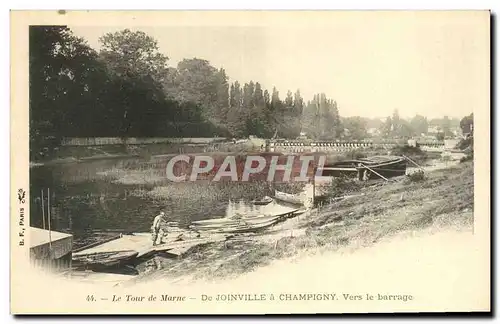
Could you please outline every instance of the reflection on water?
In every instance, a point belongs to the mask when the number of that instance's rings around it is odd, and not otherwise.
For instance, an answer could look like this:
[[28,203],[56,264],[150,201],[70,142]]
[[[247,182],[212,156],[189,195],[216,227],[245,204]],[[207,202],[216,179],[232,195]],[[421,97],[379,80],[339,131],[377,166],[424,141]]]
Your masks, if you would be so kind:
[[156,157],[148,160],[132,158],[100,160],[35,167],[30,169],[30,226],[43,227],[42,213],[41,190],[44,189],[44,203],[46,209],[48,201],[46,197],[47,189],[50,188],[51,229],[74,234],[75,248],[92,243],[108,235],[115,235],[119,232],[148,232],[154,217],[161,210],[165,210],[172,220],[179,222],[180,226],[187,226],[191,221],[211,218],[230,217],[238,214],[253,215],[286,212],[293,207],[284,207],[274,202],[267,205],[254,205],[248,201],[272,194],[268,185],[257,185],[249,183],[191,183],[191,182],[172,184],[163,176],[167,160]]
[[286,213],[293,210],[297,208],[296,206],[274,201],[266,205],[256,205],[250,202],[241,200],[236,202],[229,201],[226,208],[225,217],[230,218],[239,215],[243,215],[247,217],[253,217],[267,215],[273,215]]

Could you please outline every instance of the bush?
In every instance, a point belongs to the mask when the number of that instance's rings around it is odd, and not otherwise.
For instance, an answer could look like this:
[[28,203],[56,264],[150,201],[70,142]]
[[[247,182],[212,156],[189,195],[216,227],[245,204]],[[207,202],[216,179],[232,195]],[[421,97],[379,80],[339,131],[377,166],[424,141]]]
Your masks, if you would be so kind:
[[473,150],[469,150],[471,151],[465,154],[467,155],[465,156],[460,159],[460,163],[463,163],[468,161],[472,161],[474,158]]
[[456,146],[459,148],[467,155],[463,157],[460,160],[461,163],[464,162],[473,160],[474,156],[473,137],[469,137],[469,138],[463,140]]
[[327,190],[326,196],[330,198],[340,197],[340,196],[360,190],[362,183],[354,179],[347,177],[336,177],[332,179],[332,180]]
[[407,145],[403,145],[405,146],[397,146],[392,149],[392,154],[397,155],[408,155],[406,156],[413,155],[425,155],[425,152],[420,149],[420,147],[418,147]]
[[403,155],[408,157],[415,161],[419,161],[421,162],[427,160],[430,156],[425,152],[420,149],[420,147],[417,147],[406,145],[402,146],[396,146],[396,147],[392,149],[391,154],[394,155],[403,156]]
[[360,150],[355,150],[347,152],[344,156],[345,159],[350,159],[354,160],[366,158],[367,156],[365,153]]

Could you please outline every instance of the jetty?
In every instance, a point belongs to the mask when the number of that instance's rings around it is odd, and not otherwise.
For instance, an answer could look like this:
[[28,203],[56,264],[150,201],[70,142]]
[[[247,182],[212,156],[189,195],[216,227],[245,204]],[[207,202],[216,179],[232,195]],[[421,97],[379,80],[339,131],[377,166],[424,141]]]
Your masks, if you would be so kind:
[[35,267],[48,268],[56,270],[62,270],[71,268],[73,240],[73,235],[56,231],[51,231],[34,227],[30,227],[29,241],[30,247],[30,261]]
[[72,256],[74,265],[86,268],[91,267],[98,267],[121,266],[135,263],[139,260],[154,256],[159,253],[165,257],[175,258],[180,256],[194,246],[216,242],[223,241],[229,236],[222,234],[208,234],[203,235],[195,233],[179,232],[173,232],[168,235],[163,243],[153,246],[150,233],[136,233],[121,235],[97,245],[82,248],[74,252]]

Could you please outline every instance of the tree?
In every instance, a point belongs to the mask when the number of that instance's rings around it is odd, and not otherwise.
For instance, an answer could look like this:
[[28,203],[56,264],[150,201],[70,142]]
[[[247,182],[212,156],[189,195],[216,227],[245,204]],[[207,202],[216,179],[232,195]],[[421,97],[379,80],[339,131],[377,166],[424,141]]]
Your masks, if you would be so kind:
[[101,56],[113,74],[127,79],[132,78],[137,78],[141,79],[149,77],[158,82],[165,81],[168,57],[160,52],[158,46],[158,42],[153,38],[142,31],[138,31],[132,32],[129,28],[118,32],[108,33],[99,38],[101,45]]
[[282,110],[283,103],[280,99],[278,90],[274,87],[273,87],[269,109],[269,118],[270,118],[269,122],[270,126],[273,130],[277,130],[279,134],[282,134],[282,122],[280,117]]
[[442,121],[441,125],[444,135],[444,136],[448,136],[452,135],[451,130],[451,121],[448,116],[444,116],[443,120]]
[[221,76],[217,74],[218,72],[216,68],[210,65],[208,61],[196,58],[191,59],[185,59],[178,63],[177,70],[177,77],[176,81],[177,87],[177,100],[181,102],[192,102],[203,107],[204,114],[209,118],[216,116],[215,106],[217,105],[217,96],[219,85],[221,81]]
[[227,120],[227,116],[229,108],[229,89],[228,78],[223,68],[220,68],[216,76],[217,100],[216,98],[217,104],[216,109],[215,114],[216,112],[216,117],[221,124],[224,124]]
[[391,123],[392,121],[391,130],[391,135],[394,136],[399,136],[400,132],[401,124],[401,120],[399,116],[399,112],[398,109],[395,109],[392,116]]
[[332,118],[334,125],[334,134],[335,138],[340,138],[344,131],[344,128],[341,122],[338,106],[336,101],[334,101],[332,105]]
[[103,35],[99,40],[101,44],[100,58],[107,68],[113,87],[120,90],[114,92],[114,96],[111,106],[113,119],[119,121],[118,134],[122,137],[137,135],[151,135],[157,132],[160,120],[172,120],[176,114],[173,110],[177,105],[167,99],[164,88],[168,76],[167,63],[168,57],[160,53],[156,40],[141,31],[133,32],[127,28],[121,31]]
[[473,134],[473,126],[474,122],[473,113],[470,114],[470,115],[463,117],[460,121],[460,126],[463,135],[472,134]]
[[381,135],[384,137],[389,137],[393,131],[393,124],[392,119],[391,117],[387,117],[385,121],[382,125],[380,131]]
[[410,124],[411,128],[414,130],[417,135],[426,134],[428,130],[428,122],[426,117],[417,114],[411,119]]
[[404,139],[408,139],[414,136],[416,133],[410,122],[404,119],[400,119],[399,131],[397,135],[399,135],[397,136]]
[[30,26],[29,33],[29,73],[30,155],[30,159],[38,159],[48,155],[58,146],[63,136],[69,132],[75,134],[83,130],[90,132],[97,130],[98,125],[87,122],[98,106],[98,96],[105,82],[105,74],[96,59],[97,55],[82,39],[74,36],[68,28],[63,26]]
[[265,94],[262,90],[261,84],[257,81],[255,84],[252,101],[253,105],[249,119],[248,123],[250,127],[249,128],[249,134],[253,134],[259,136],[265,136],[267,132],[268,125],[266,117],[266,101]]
[[293,105],[293,119],[292,124],[293,122],[293,128],[295,131],[296,135],[300,135],[300,133],[302,129],[302,121],[301,123],[304,107],[304,101],[302,97],[299,89],[298,88],[294,94]]
[[232,135],[236,137],[243,137],[246,132],[246,120],[242,118],[243,112],[243,96],[240,84],[237,80],[230,86],[230,106],[227,119],[227,128]]

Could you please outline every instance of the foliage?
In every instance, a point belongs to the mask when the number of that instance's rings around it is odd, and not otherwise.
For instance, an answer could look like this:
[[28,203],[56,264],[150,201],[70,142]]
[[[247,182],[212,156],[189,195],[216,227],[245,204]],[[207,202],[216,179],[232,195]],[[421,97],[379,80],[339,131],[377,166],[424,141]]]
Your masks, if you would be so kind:
[[406,178],[407,179],[406,183],[417,182],[419,182],[425,180],[425,174],[423,170],[418,170],[407,175]]
[[410,126],[413,130],[415,135],[427,134],[428,130],[428,121],[426,117],[417,114],[417,115],[412,118],[410,122]]
[[358,116],[348,117],[343,119],[343,125],[347,132],[346,137],[352,140],[360,140],[364,139],[368,137],[367,126],[367,121],[362,118]]
[[314,96],[313,100],[308,102],[304,109],[302,124],[302,130],[306,132],[308,137],[321,140],[325,140],[340,139],[344,132],[344,129],[340,119],[338,106],[336,101],[327,98],[325,94],[319,94]]
[[95,93],[99,93],[103,74],[103,68],[96,59],[97,53],[86,45],[83,40],[74,36],[67,27],[59,26],[55,27],[45,26],[32,26],[29,30],[29,78],[30,90],[29,97],[30,105],[29,109],[30,117],[30,159],[36,159],[51,154],[58,145],[63,135],[71,133],[75,127],[80,127],[84,130],[88,125],[87,123],[94,110],[99,109],[94,105]]
[[[73,35],[69,28],[62,26],[32,26],[29,33],[30,51],[30,159],[37,160],[54,156],[62,138],[67,137],[209,137],[227,137],[244,138],[250,135],[267,138],[275,136],[283,138],[295,139],[304,131],[309,138],[317,140],[360,140],[368,137],[367,128],[382,127],[382,136],[407,137],[425,130],[427,123],[423,116],[415,116],[410,122],[400,118],[397,110],[384,123],[380,120],[357,117],[340,118],[338,103],[323,93],[314,95],[312,100],[305,101],[299,90],[282,94],[274,87],[268,90],[260,83],[254,80],[243,83],[236,81],[231,82],[224,69],[213,67],[209,61],[198,58],[183,59],[174,67],[168,65],[169,57],[161,52],[157,40],[142,31],[123,30],[103,35],[100,39],[100,51],[90,48],[84,40]],[[469,124],[463,120],[464,128]]]
[[436,139],[439,141],[443,141],[445,138],[445,133],[443,132],[438,132],[436,135]]
[[460,140],[456,147],[457,148],[461,150],[464,150],[468,148],[472,148],[473,146],[473,137],[467,137],[467,138]]
[[331,198],[340,197],[350,193],[359,191],[362,185],[363,184],[355,179],[344,176],[345,177],[334,177],[331,182],[326,191],[326,196]]

